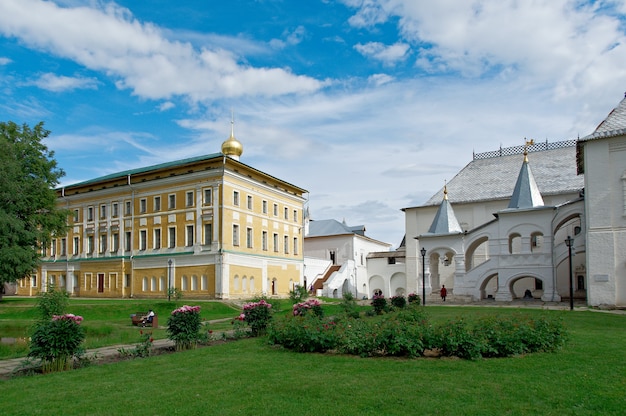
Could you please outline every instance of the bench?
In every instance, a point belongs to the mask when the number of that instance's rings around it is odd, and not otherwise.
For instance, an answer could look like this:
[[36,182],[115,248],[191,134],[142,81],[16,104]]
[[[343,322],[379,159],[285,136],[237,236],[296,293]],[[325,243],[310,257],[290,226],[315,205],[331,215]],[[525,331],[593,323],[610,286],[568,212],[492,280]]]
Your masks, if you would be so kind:
[[133,326],[147,326],[158,327],[158,318],[156,314],[153,317],[152,323],[151,324],[146,322],[146,323],[143,322],[143,318],[149,313],[147,312],[137,312],[133,314],[131,314],[131,322]]

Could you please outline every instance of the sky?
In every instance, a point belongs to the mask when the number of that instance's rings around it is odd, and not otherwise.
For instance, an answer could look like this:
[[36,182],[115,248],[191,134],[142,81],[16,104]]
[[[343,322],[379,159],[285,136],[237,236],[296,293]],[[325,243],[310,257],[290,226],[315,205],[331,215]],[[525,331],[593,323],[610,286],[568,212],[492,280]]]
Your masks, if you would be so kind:
[[625,1],[525,0],[120,0],[1,0],[0,5],[0,120],[32,125],[42,121],[51,134],[45,142],[66,174],[61,186],[117,172],[220,151],[234,121],[234,133],[245,149],[239,161],[305,189],[311,218],[345,220],[348,225],[365,225],[369,237],[398,246],[404,235],[404,208],[422,205],[478,153],[524,144],[524,139],[559,141],[588,136],[621,100],[626,90],[626,5]]

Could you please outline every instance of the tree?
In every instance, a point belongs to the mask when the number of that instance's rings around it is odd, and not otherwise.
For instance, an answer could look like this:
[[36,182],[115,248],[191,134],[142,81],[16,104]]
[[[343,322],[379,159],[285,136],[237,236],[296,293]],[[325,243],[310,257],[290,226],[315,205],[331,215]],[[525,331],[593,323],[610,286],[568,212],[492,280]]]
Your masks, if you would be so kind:
[[0,122],[0,290],[4,287],[4,283],[13,282],[30,275],[38,265],[41,248],[49,245],[52,235],[64,235],[67,228],[67,211],[57,208],[57,195],[55,189],[64,173],[57,165],[53,151],[49,151],[42,141],[51,133],[40,123],[31,129],[26,123],[21,127],[12,122]]

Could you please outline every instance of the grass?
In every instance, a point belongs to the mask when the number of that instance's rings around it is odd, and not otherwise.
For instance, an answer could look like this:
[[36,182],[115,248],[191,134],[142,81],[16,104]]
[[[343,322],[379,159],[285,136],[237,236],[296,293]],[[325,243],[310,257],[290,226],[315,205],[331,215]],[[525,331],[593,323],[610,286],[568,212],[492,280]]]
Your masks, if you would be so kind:
[[[137,312],[147,312],[151,307],[158,316],[160,328],[153,329],[153,338],[160,339],[168,337],[165,330],[167,319],[172,310],[182,305],[186,301],[170,302],[159,300],[96,300],[71,298],[69,303],[68,312],[83,316],[84,320],[82,324],[86,333],[85,348],[96,348],[109,345],[124,344],[132,344],[138,342],[140,328],[131,325],[130,314]],[[5,297],[0,303],[0,337],[28,338],[32,330],[32,326],[38,317],[36,307],[36,299]],[[240,310],[221,302],[205,301],[190,301],[189,303],[200,305],[202,318],[208,321],[236,316]],[[0,344],[0,359],[23,357],[27,355],[28,349],[22,341],[14,344]]]
[[[566,312],[527,310],[531,314],[548,313],[562,315],[571,338],[563,349],[556,353],[535,354],[511,358],[468,361],[456,359],[376,359],[326,354],[300,354],[267,345],[262,338],[236,341],[191,351],[90,367],[69,372],[0,381],[2,413],[6,415],[28,414],[99,415],[131,414],[136,415],[203,414],[236,415],[429,415],[442,414],[471,415],[622,415],[626,406],[626,316],[593,312]],[[505,314],[519,312],[518,308],[428,307],[432,320],[441,320],[479,314]],[[36,392],[36,398],[24,392]]]

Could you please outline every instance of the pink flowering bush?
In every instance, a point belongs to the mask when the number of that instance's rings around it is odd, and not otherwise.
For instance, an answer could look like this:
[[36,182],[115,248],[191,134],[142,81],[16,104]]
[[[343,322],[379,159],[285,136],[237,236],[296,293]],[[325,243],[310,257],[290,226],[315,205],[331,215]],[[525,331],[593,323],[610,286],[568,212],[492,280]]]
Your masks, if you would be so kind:
[[85,338],[85,334],[84,330],[80,324],[84,319],[80,316],[69,314],[53,315],[50,320],[39,322],[31,336],[29,356],[40,359],[42,363],[42,370],[44,373],[56,371],[68,370],[72,368],[74,357],[78,357],[82,352],[81,345]]
[[305,316],[310,310],[314,314],[319,317],[323,317],[323,310],[320,302],[316,299],[309,299],[304,302],[301,302],[293,305],[293,316]]
[[201,320],[200,313],[200,306],[191,306],[185,305],[172,311],[170,316],[167,322],[168,326],[167,331],[169,339],[175,342],[177,350],[195,349],[200,337]]
[[248,303],[243,306],[243,311],[237,319],[245,322],[250,326],[253,337],[264,334],[272,318],[271,310],[272,306],[263,299],[259,300],[261,301]]

